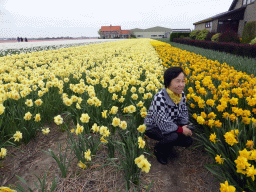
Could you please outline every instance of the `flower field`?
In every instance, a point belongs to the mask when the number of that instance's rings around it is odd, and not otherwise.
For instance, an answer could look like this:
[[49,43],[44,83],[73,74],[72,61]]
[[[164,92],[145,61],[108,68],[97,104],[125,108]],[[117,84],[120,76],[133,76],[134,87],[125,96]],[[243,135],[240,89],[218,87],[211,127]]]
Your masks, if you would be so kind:
[[86,45],[90,44],[108,42],[121,40],[119,39],[86,39],[78,40],[80,39],[77,39],[73,40],[58,40],[46,41],[48,40],[42,41],[38,41],[34,40],[27,42],[16,42],[18,41],[10,42],[0,42],[0,56],[5,56],[13,54],[28,53],[39,51],[51,50],[56,49],[66,48],[70,47]]
[[[29,142],[39,130],[44,134],[48,134],[51,130],[43,125],[52,120],[59,126],[61,131],[67,131],[69,144],[73,156],[77,158],[79,167],[84,170],[91,165],[99,147],[103,145],[107,146],[109,163],[123,171],[127,191],[131,181],[140,188],[140,179],[142,172],[148,173],[151,165],[147,158],[147,152],[146,141],[144,137],[145,126],[143,122],[154,94],[163,88],[163,73],[166,68],[172,66],[182,66],[187,76],[185,89],[192,122],[197,125],[197,135],[204,145],[209,153],[216,161],[215,165],[208,165],[207,168],[222,180],[220,191],[255,191],[256,185],[254,181],[256,173],[255,165],[256,157],[255,143],[256,135],[255,130],[256,78],[245,73],[239,72],[228,66],[192,53],[175,48],[166,43],[148,39],[133,39],[129,40],[51,50],[17,54],[0,57],[0,91],[0,137],[2,141],[0,158],[4,158],[9,153],[4,147],[10,143]],[[63,160],[60,147],[59,156],[50,151],[46,152],[54,158],[59,165],[62,177],[66,177],[69,164]],[[73,125],[69,124],[71,119]]]
[[208,60],[201,56],[176,48],[172,47],[168,44],[160,42],[155,41],[151,42],[157,51],[165,67],[174,66],[182,66],[187,76],[187,87],[186,91],[187,101],[191,117],[191,121],[198,125],[197,135],[203,142],[208,152],[216,160],[216,165],[206,167],[222,180],[227,180],[221,186],[220,191],[227,191],[256,191],[256,186],[255,181],[256,169],[254,168],[256,160],[256,152],[255,148],[256,134],[255,128],[256,124],[255,113],[256,115],[256,78],[252,75],[236,71],[225,63],[221,64],[216,61]]
[[[42,126],[52,120],[64,131],[68,131],[69,135],[70,147],[79,162],[78,166],[84,169],[89,166],[100,145],[108,146],[109,161],[115,166],[123,170],[128,190],[131,181],[139,185],[141,171],[148,173],[151,166],[144,155],[145,149],[145,142],[143,135],[146,127],[142,124],[152,97],[162,86],[162,77],[163,67],[157,53],[151,45],[149,40],[129,40],[120,41],[54,50],[12,55],[1,57],[1,112],[0,120],[1,126],[1,138],[9,138],[9,142],[28,142],[35,137],[36,132],[41,130],[43,134],[49,133],[50,129]],[[68,165],[58,160],[54,153],[48,152],[58,162],[63,178],[67,175]],[[1,158],[8,154],[2,145]],[[72,119],[75,126],[70,127],[66,119]],[[120,163],[116,163],[114,154],[118,152]]]

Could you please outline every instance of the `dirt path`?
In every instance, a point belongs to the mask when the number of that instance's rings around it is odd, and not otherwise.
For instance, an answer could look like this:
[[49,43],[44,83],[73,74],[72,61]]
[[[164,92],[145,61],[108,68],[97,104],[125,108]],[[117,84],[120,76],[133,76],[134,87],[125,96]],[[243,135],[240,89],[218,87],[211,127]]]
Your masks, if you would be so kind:
[[[66,139],[67,133],[59,131],[55,124],[51,124],[50,128],[51,132],[48,135],[38,134],[35,140],[33,140],[27,145],[22,145],[18,148],[8,148],[8,156],[2,161],[0,161],[0,186],[15,186],[18,180],[15,175],[22,177],[34,191],[37,191],[33,181],[39,182],[33,174],[34,174],[42,178],[45,172],[47,175],[46,180],[48,191],[54,175],[58,178],[57,187],[55,191],[70,191],[74,192],[91,191],[102,191],[106,192],[125,191],[125,183],[123,177],[122,172],[113,167],[107,166],[101,169],[97,169],[98,167],[106,162],[98,157],[107,157],[107,153],[106,148],[102,147],[97,154],[98,158],[94,158],[92,165],[89,169],[83,170],[78,167],[76,158],[74,156],[70,166],[68,174],[66,178],[61,178],[61,173],[54,159],[50,156],[41,150],[47,151],[50,147],[56,154],[58,152],[57,143],[61,143],[64,147],[66,144]],[[179,155],[179,157],[171,159],[167,165],[162,165],[158,163],[155,157],[148,157],[148,159],[151,163],[151,169],[149,173],[142,176],[142,183],[147,184],[154,180],[153,184],[150,191],[173,192],[207,191],[219,192],[219,182],[204,168],[203,164],[212,162],[202,148],[184,150],[181,146],[176,148]],[[154,145],[150,142],[150,146]]]

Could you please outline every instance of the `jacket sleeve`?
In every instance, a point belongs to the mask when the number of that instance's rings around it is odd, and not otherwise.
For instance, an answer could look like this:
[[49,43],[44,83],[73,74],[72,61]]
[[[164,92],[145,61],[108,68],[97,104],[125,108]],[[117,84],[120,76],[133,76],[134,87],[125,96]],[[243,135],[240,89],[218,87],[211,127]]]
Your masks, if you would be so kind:
[[179,128],[177,124],[174,123],[172,117],[170,116],[169,115],[167,111],[167,106],[165,101],[164,98],[158,95],[159,96],[155,96],[148,111],[147,117],[145,119],[145,124],[148,126],[152,126],[153,123],[155,125],[161,130],[162,134],[167,134],[171,132],[177,131],[178,127]]
[[185,94],[183,98],[182,96],[183,101],[179,108],[180,112],[177,121],[178,119],[177,123],[178,121],[178,125],[182,126],[184,125],[188,125],[189,121],[189,117],[188,110],[186,105],[186,101]]

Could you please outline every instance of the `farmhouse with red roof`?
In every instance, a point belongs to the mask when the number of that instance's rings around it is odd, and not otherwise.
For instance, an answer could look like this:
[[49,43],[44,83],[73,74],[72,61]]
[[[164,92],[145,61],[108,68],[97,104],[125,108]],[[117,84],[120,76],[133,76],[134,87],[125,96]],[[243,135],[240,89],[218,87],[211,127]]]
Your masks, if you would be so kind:
[[129,38],[130,36],[130,31],[128,30],[121,30],[121,26],[115,26],[109,25],[111,26],[101,26],[101,31],[100,29],[101,34],[101,38],[105,39],[116,38]]

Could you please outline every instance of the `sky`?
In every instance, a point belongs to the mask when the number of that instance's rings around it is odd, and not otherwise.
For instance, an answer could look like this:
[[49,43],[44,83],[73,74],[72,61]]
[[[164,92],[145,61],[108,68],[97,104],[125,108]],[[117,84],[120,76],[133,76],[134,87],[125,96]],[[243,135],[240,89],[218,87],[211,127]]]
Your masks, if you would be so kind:
[[153,0],[131,0],[127,1],[113,0],[42,0],[0,0],[0,38],[21,37],[33,38],[44,37],[59,37],[63,36],[78,37],[84,36],[89,37],[98,37],[98,30],[103,26],[121,26],[122,30],[138,28],[144,29],[159,26],[174,29],[188,28],[194,30],[193,23],[227,11],[234,0]]

